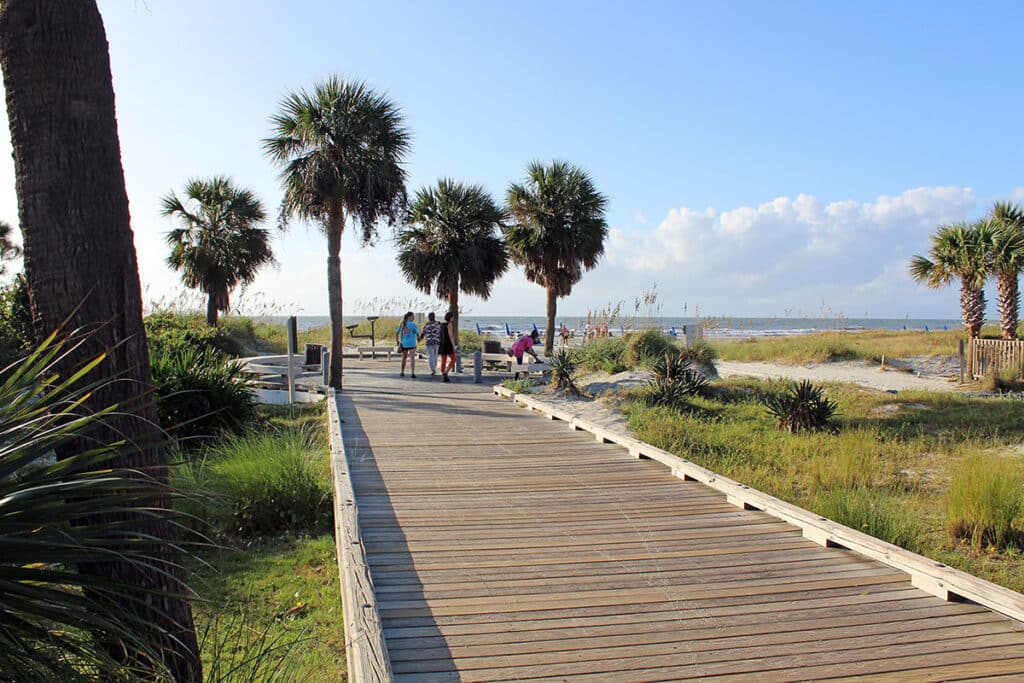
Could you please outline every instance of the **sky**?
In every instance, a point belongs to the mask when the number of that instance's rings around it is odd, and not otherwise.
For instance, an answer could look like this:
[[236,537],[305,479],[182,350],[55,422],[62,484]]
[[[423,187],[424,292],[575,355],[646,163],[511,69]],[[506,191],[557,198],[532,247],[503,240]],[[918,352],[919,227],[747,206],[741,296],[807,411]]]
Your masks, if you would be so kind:
[[[161,306],[182,298],[180,278],[167,267],[164,234],[173,226],[159,214],[160,199],[192,177],[226,174],[258,194],[273,217],[282,198],[276,170],[264,156],[261,141],[270,134],[269,120],[285,95],[330,76],[364,80],[398,104],[414,139],[407,165],[410,193],[445,176],[484,186],[499,202],[532,160],[565,159],[587,170],[608,199],[606,256],[558,306],[566,317],[632,302],[654,287],[662,315],[776,316],[829,312],[854,317],[958,318],[956,288],[936,292],[910,282],[906,262],[928,248],[928,237],[940,223],[980,217],[996,199],[1024,199],[1021,123],[1024,92],[1018,85],[1024,57],[1005,29],[1024,21],[1024,4],[1016,2],[736,2],[532,2],[353,2],[334,0],[98,0],[109,40],[122,154],[145,300]],[[298,225],[273,239],[279,267],[266,270],[238,300],[243,313],[327,314],[325,240],[316,225]],[[412,290],[395,263],[392,231],[384,227],[374,247],[361,246],[348,229],[342,254],[345,313],[393,313],[404,307],[435,308],[432,298]],[[498,282],[489,301],[464,296],[464,314],[542,316],[545,292],[515,268]],[[18,224],[9,137],[0,135],[0,220]]]

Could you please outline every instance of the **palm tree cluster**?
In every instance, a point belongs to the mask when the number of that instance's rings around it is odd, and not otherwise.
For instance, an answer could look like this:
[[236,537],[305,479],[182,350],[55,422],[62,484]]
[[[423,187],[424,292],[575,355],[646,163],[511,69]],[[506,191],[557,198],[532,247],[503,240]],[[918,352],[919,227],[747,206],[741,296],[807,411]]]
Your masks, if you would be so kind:
[[500,207],[480,186],[467,186],[451,180],[440,180],[435,187],[423,188],[417,194],[408,215],[408,225],[398,232],[399,262],[409,282],[422,291],[447,300],[450,310],[458,316],[458,291],[488,298],[493,282],[507,270],[509,260],[523,267],[527,279],[544,287],[547,293],[546,353],[550,355],[553,348],[557,299],[569,295],[585,271],[595,268],[602,254],[608,226],[605,220],[606,198],[597,191],[589,174],[570,163],[556,160],[546,165],[536,161],[529,165],[525,182],[509,184],[505,207]]
[[927,256],[917,255],[910,261],[910,273],[914,280],[937,290],[959,280],[962,320],[970,338],[976,338],[980,332],[984,319],[986,305],[984,287],[987,280],[992,277],[996,279],[1001,332],[1004,339],[1016,338],[1020,307],[1019,276],[1024,266],[1024,209],[1015,203],[997,202],[983,219],[972,223],[960,222],[940,226],[931,237],[931,247]]

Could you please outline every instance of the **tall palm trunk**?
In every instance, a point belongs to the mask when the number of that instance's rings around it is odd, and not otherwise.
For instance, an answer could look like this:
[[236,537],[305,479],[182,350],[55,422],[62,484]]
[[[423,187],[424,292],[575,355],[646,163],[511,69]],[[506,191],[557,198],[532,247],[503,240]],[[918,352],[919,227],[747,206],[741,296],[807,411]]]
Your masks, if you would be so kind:
[[998,306],[1001,322],[1002,338],[1007,339],[1015,339],[1019,315],[1019,273],[1015,272],[1005,271],[999,273],[997,277]]
[[962,319],[971,339],[978,337],[984,321],[985,307],[985,301],[984,290],[976,285],[973,278],[964,275],[961,279],[961,287],[960,300],[962,311]]
[[549,356],[553,353],[554,339],[554,329],[557,307],[557,296],[554,289],[550,286],[546,288],[547,298],[547,314],[545,334],[545,355]]
[[453,314],[452,320],[453,324],[454,336],[452,340],[453,345],[457,346],[460,344],[459,337],[459,283],[457,282],[455,287],[450,290],[448,300],[449,309]]
[[[65,371],[105,351],[107,357],[96,372],[117,379],[92,394],[88,407],[95,410],[119,403],[122,408],[88,436],[90,441],[70,444],[57,456],[65,456],[100,443],[140,444],[119,456],[112,466],[141,472],[167,483],[167,455],[153,431],[158,419],[151,391],[152,379],[142,318],[141,294],[120,153],[107,42],[101,16],[93,0],[5,0],[0,3],[0,65],[3,71],[15,166],[20,223],[24,239],[25,267],[36,332],[41,338],[66,322],[69,328],[85,327],[95,332],[63,361]],[[190,604],[180,597],[185,589],[175,529],[169,522],[126,511],[116,521],[155,539],[153,553],[165,563],[163,573],[119,558],[80,566],[80,572],[125,584],[124,597],[153,628],[145,637],[161,650],[176,681],[198,681],[202,676]],[[142,659],[141,653],[119,651],[117,643],[106,643],[112,654],[130,662]],[[146,504],[170,508],[169,497],[156,496]]]
[[327,275],[331,332],[330,361],[330,386],[338,389],[342,389],[343,351],[343,311],[341,265],[340,254],[342,237],[344,226],[344,209],[340,202],[333,202],[326,229],[328,246]]
[[206,310],[206,321],[208,326],[216,326],[218,321],[218,296],[212,292],[208,294],[208,298]]

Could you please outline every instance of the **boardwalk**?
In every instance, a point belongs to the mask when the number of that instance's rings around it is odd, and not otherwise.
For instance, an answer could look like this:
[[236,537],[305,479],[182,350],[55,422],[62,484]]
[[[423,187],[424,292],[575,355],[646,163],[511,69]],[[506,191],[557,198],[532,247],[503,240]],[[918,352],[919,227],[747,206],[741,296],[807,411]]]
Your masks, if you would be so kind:
[[700,483],[679,481],[660,463],[634,459],[620,446],[602,443],[494,397],[486,387],[396,378],[391,364],[376,361],[346,370],[346,388],[338,401],[362,538],[395,681],[599,681],[603,683],[706,679],[748,681],[844,680],[867,676],[872,680],[1021,680],[1024,675],[1024,635],[1021,624],[977,606],[942,601],[912,587],[907,575],[848,551],[812,544],[794,527],[764,513],[739,509]]

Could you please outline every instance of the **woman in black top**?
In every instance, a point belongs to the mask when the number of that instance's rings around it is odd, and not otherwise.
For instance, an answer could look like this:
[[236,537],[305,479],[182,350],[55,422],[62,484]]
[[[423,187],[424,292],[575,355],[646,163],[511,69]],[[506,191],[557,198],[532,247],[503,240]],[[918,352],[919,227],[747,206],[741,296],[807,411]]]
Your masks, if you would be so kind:
[[452,311],[445,314],[445,323],[441,327],[441,335],[440,344],[438,348],[438,354],[441,360],[442,382],[450,382],[448,375],[449,370],[454,370],[456,360],[453,340],[455,336],[453,317]]

